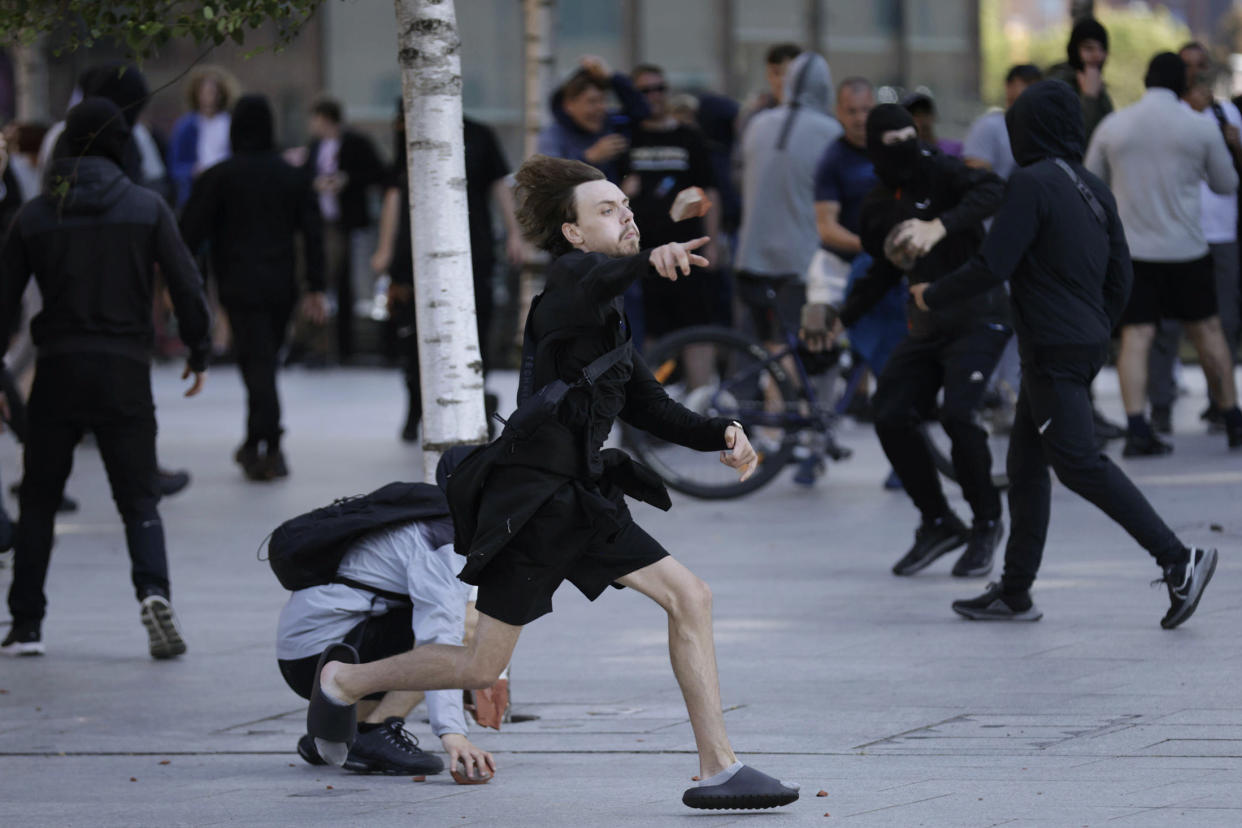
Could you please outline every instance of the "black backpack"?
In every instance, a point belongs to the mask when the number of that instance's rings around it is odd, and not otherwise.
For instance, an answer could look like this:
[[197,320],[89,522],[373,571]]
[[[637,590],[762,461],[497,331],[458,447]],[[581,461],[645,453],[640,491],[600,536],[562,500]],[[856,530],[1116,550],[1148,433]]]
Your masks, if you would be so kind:
[[282,523],[271,535],[268,548],[270,566],[283,587],[291,591],[341,581],[336,574],[339,564],[353,542],[369,532],[402,523],[448,517],[449,509],[444,493],[438,486],[425,483],[393,482],[369,494],[340,499]]

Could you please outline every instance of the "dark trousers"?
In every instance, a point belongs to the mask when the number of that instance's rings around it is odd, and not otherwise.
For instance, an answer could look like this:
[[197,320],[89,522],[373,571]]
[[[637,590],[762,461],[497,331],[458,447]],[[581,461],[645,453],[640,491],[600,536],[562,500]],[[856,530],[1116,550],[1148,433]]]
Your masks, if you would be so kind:
[[53,541],[54,518],[71,468],[74,449],[85,430],[94,432],[115,502],[125,525],[133,584],[139,597],[151,592],[169,595],[169,580],[163,528],[157,508],[159,497],[156,481],[156,427],[148,364],[128,357],[94,353],[43,357],[38,362],[29,404],[29,425],[24,454],[24,473],[19,497],[20,513],[15,549],[14,574],[7,601],[14,621],[40,621],[47,607],[44,587]]
[[948,514],[950,510],[929,448],[918,428],[935,410],[937,393],[943,388],[943,401],[938,415],[952,443],[951,456],[959,484],[976,521],[999,519],[1001,515],[1000,495],[992,481],[992,460],[986,431],[979,422],[977,412],[991,376],[1011,334],[1009,327],[986,325],[956,336],[940,335],[905,339],[895,348],[879,376],[872,402],[876,431],[886,455],[926,523]]
[[354,352],[354,307],[355,301],[352,266],[352,230],[337,222],[324,222],[325,262],[330,287],[335,291],[337,307],[336,324],[337,356],[343,362],[350,360]]
[[1011,524],[1001,585],[1008,591],[1024,591],[1033,584],[1041,561],[1050,513],[1050,466],[1064,486],[1100,508],[1155,557],[1161,567],[1184,561],[1184,547],[1130,480],[1097,446],[1088,389],[1099,366],[1084,362],[1038,367],[1023,363],[1021,385],[1007,459],[1010,487],[1008,493]]
[[232,329],[234,352],[247,393],[248,405],[245,443],[256,448],[260,442],[265,442],[269,451],[278,451],[281,437],[281,411],[276,382],[279,352],[285,340],[292,305],[285,304],[277,306],[230,306],[226,308]]

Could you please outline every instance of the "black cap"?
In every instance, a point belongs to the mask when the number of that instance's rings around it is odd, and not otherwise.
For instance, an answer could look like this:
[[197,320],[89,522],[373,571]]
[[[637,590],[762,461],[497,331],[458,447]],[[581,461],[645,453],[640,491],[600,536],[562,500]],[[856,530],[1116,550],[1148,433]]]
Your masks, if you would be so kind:
[[69,154],[76,157],[89,156],[105,157],[122,166],[127,143],[130,139],[129,127],[117,105],[103,97],[88,97],[70,110],[65,118],[64,145]]

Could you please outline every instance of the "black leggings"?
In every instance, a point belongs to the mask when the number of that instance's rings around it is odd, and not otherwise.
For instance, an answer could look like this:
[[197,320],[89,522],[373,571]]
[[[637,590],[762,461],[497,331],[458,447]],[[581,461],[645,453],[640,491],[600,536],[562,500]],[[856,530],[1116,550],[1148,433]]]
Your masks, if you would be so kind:
[[1008,591],[1026,591],[1033,584],[1042,559],[1050,513],[1050,467],[1065,486],[1101,509],[1153,555],[1161,567],[1183,562],[1186,549],[1127,476],[1097,448],[1089,389],[1098,366],[1087,363],[1067,363],[1051,366],[1022,365],[1022,379],[1007,460],[1010,485],[1008,496],[1012,524],[1006,550],[1002,585]]

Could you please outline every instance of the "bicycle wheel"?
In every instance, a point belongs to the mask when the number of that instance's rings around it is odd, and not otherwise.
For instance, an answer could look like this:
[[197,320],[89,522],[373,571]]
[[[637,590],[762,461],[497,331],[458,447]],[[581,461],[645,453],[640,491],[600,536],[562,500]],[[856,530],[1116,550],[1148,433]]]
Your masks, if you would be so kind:
[[[748,480],[739,483],[737,471],[721,464],[716,454],[701,452],[667,442],[623,423],[625,439],[640,461],[654,470],[671,489],[702,499],[726,499],[746,494],[767,484],[789,463],[794,451],[795,432],[786,425],[790,411],[796,411],[801,398],[786,372],[761,344],[730,329],[711,326],[700,326],[677,331],[655,344],[646,356],[653,373],[671,398],[699,414],[736,420],[742,424],[759,457],[759,466]],[[690,374],[706,369],[707,377],[694,377]]]

